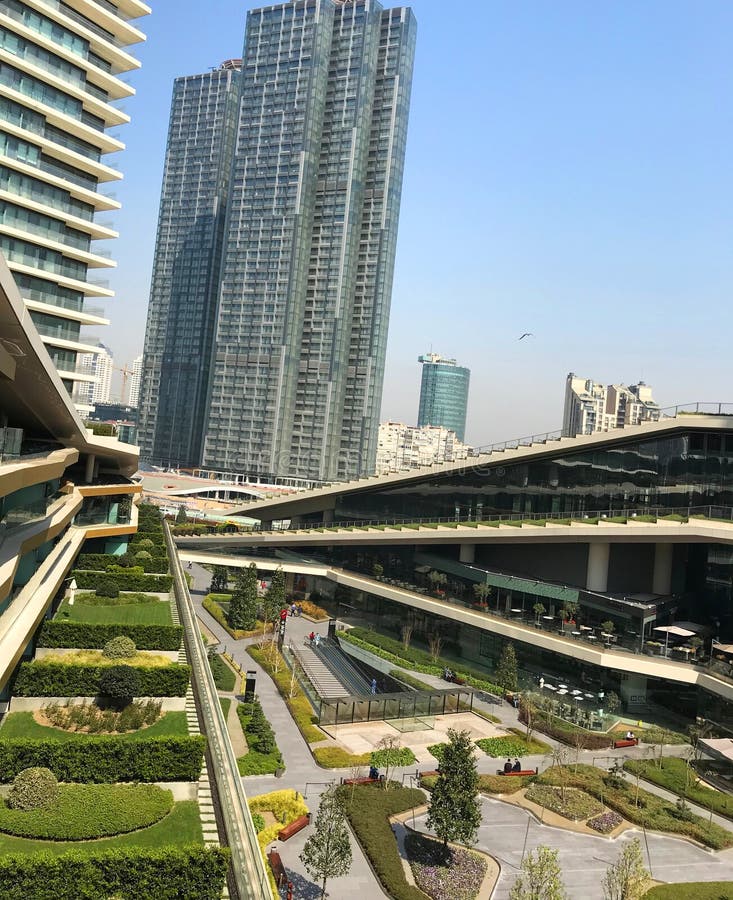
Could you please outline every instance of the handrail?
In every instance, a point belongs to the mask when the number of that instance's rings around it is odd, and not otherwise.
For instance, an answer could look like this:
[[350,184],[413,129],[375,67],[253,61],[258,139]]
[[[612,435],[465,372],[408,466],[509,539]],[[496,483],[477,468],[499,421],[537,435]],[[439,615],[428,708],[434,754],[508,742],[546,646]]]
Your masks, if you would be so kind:
[[248,804],[211,671],[206,658],[206,654],[183,571],[168,523],[162,520],[174,583],[174,588],[194,685],[197,705],[208,742],[208,753],[211,763],[211,774],[215,781],[222,809],[227,842],[231,852],[231,875],[240,900],[272,900],[272,894]]
[[580,523],[587,519],[610,520],[617,518],[635,519],[650,516],[658,519],[671,516],[694,517],[729,520],[733,521],[733,507],[714,505],[688,506],[686,507],[664,507],[609,509],[568,512],[536,512],[491,514],[487,515],[476,513],[473,518],[450,516],[445,517],[401,518],[358,520],[347,520],[332,522],[325,521],[302,524],[290,524],[276,528],[251,527],[244,531],[205,535],[182,535],[175,538],[176,542],[195,541],[207,538],[227,541],[231,538],[245,538],[251,534],[261,533],[327,530],[331,532],[340,529],[356,529],[372,527],[404,527],[412,525],[444,525],[470,527],[483,523],[522,522],[564,520]]

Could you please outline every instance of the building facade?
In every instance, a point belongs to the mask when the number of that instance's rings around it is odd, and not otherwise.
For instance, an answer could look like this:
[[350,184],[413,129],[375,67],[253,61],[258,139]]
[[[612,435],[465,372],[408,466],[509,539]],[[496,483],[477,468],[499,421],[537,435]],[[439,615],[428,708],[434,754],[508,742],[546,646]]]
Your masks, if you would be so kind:
[[77,367],[79,375],[87,375],[90,379],[77,382],[74,389],[73,397],[78,409],[82,412],[92,411],[97,403],[106,404],[110,402],[114,364],[114,358],[110,349],[103,344],[99,344],[94,353],[87,353],[79,354],[77,361]]
[[418,416],[418,427],[430,425],[444,427],[455,432],[459,441],[464,442],[465,433],[470,375],[470,369],[458,366],[455,360],[445,358],[435,353],[419,356],[418,361],[423,365]]
[[206,425],[206,411],[217,298],[239,90],[240,60],[229,60],[212,72],[176,79],[174,84],[147,324],[138,402],[140,408],[138,437],[143,460],[192,467],[200,462]]
[[[176,85],[143,370],[140,437],[143,459],[158,464],[202,465],[205,469],[317,480],[347,479],[374,469],[416,34],[416,22],[409,8],[385,9],[375,0],[308,0],[249,11],[241,72],[193,76],[190,97],[183,78]],[[183,254],[183,239],[168,222],[169,206],[176,215],[183,201],[191,212],[202,195],[209,207],[207,233],[217,237],[194,253]],[[188,156],[177,157],[176,128],[184,127],[196,153],[218,158],[215,174],[186,169]],[[234,129],[228,129],[229,89],[221,86],[227,78],[237,93]],[[188,285],[182,292],[170,290],[176,258]],[[214,90],[218,100],[201,104],[201,92]],[[186,367],[198,367],[187,382]]]
[[376,474],[384,474],[439,464],[466,458],[472,448],[460,442],[454,432],[440,426],[426,426],[420,427],[410,426],[403,423],[387,422],[380,424],[379,429],[376,466]]
[[137,408],[139,403],[143,358],[142,354],[135,358],[132,364],[132,372],[131,372],[127,398],[122,397],[122,401],[127,403],[130,407]]
[[118,76],[141,65],[125,48],[146,39],[132,21],[151,12],[141,0],[121,0],[115,5],[97,0],[77,3],[6,0],[0,5],[0,252],[5,256],[36,327],[69,393],[85,377],[78,364],[78,354],[93,351],[80,334],[81,326],[109,324],[103,314],[86,306],[87,297],[113,297],[106,283],[95,278],[95,271],[115,266],[105,251],[96,250],[93,242],[117,237],[113,228],[98,219],[98,214],[119,209],[120,203],[101,187],[122,177],[119,171],[105,162],[104,155],[124,149],[124,144],[107,130],[129,122],[129,117],[116,103],[135,94],[134,89]]
[[637,424],[646,421],[658,421],[660,413],[659,406],[653,399],[651,386],[641,382],[635,385],[627,386],[622,384],[606,386],[577,376],[573,373],[567,375],[563,419],[563,435],[570,436],[602,432]]

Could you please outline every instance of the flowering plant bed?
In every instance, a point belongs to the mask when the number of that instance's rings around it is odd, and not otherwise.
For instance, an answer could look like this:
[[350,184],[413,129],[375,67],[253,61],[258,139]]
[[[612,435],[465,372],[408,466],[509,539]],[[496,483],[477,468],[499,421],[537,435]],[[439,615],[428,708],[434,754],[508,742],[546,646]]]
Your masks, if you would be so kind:
[[586,824],[591,828],[603,834],[607,834],[611,832],[621,824],[623,819],[619,814],[613,811],[609,811],[597,816],[591,818]]
[[417,834],[408,833],[405,838],[405,849],[418,887],[434,900],[475,900],[487,871],[487,861],[477,854],[461,848],[448,847],[447,852],[440,841]]
[[533,783],[526,791],[525,798],[549,810],[574,821],[584,820],[592,816],[599,816],[603,811],[603,805],[594,798],[577,788],[565,787],[564,796],[562,787]]

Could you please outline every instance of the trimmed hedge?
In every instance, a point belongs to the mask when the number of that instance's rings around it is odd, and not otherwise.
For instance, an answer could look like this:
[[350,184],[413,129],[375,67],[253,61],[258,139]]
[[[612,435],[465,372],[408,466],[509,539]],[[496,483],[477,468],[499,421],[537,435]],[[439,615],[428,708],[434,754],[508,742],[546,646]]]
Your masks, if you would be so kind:
[[[102,666],[48,662],[44,661],[22,662],[13,689],[15,695],[29,697],[61,697],[94,696],[98,695],[101,674],[110,667]],[[188,665],[172,663],[167,666],[150,667],[136,666],[140,687],[138,696],[151,697],[166,697],[185,696],[190,678],[190,669]]]
[[62,782],[91,783],[185,781],[197,781],[201,771],[206,741],[203,735],[168,736],[130,741],[114,736],[89,736],[84,740],[70,741],[22,739],[0,740],[0,782],[11,782],[18,772],[30,767],[46,767]]
[[76,580],[78,588],[82,590],[98,590],[108,586],[119,591],[151,592],[164,593],[170,591],[172,584],[172,576],[129,572],[118,572],[113,575],[102,572],[75,570],[70,575]]
[[169,847],[158,849],[133,848],[112,850],[96,853],[73,851],[57,856],[45,852],[29,855],[7,855],[0,857],[0,883],[4,900],[27,900],[30,896],[36,900],[97,900],[101,897],[154,897],[158,900],[177,900],[182,897],[192,900],[220,900],[229,863],[229,850],[220,847],[206,848],[197,844],[181,848]]
[[406,788],[394,783],[388,791],[379,786],[370,785],[342,786],[336,790],[342,800],[344,810],[355,833],[386,893],[395,900],[424,900],[425,896],[417,887],[408,884],[395,837],[387,817],[424,805],[426,797],[422,790],[411,788]]
[[108,641],[122,635],[130,637],[138,649],[174,651],[179,649],[182,637],[182,627],[178,625],[110,624],[103,623],[97,624],[58,620],[45,620],[39,635],[37,646],[43,648],[59,648],[102,649]]
[[[113,567],[118,568],[120,563],[120,557],[108,554],[96,553],[81,553],[75,562],[78,569],[85,570],[106,571]],[[147,574],[167,574],[169,570],[167,554],[157,555],[151,550],[147,550],[151,554],[151,559],[141,559],[135,558],[134,566],[141,566]],[[134,547],[130,551],[134,554]],[[141,552],[147,548],[140,548]]]

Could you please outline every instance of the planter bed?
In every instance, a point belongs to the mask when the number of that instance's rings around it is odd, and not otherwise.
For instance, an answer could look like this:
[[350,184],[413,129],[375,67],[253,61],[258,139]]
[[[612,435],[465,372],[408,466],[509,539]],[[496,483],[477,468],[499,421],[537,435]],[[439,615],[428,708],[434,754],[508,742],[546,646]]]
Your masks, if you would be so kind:
[[573,821],[580,821],[600,815],[603,811],[603,805],[593,797],[583,791],[567,786],[564,791],[565,796],[563,800],[561,787],[535,783],[529,786],[525,794],[525,798],[555,813]]
[[488,865],[486,859],[477,854],[463,848],[449,846],[447,860],[443,847],[442,842],[419,834],[407,833],[405,840],[405,851],[418,887],[434,900],[475,900],[487,871]]
[[628,760],[623,767],[633,774],[637,774],[651,782],[689,800],[706,809],[712,809],[719,814],[733,820],[733,795],[706,787],[700,787],[695,784],[697,775],[693,769],[689,774],[689,782],[686,782],[686,774],[687,764],[685,760],[666,756],[662,761],[662,766],[651,760]]
[[[107,735],[72,731],[39,722],[32,712],[15,712],[7,715],[0,726],[0,740],[23,739],[56,740],[60,741],[77,740],[93,737],[103,737]],[[188,732],[185,712],[168,712],[162,714],[161,718],[153,724],[134,731],[110,734],[109,736],[126,740],[145,740],[162,736],[186,736]]]

